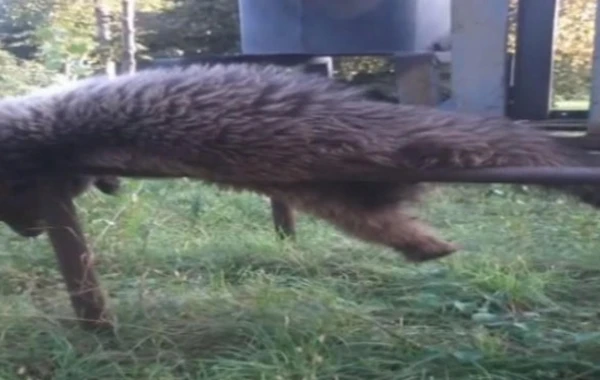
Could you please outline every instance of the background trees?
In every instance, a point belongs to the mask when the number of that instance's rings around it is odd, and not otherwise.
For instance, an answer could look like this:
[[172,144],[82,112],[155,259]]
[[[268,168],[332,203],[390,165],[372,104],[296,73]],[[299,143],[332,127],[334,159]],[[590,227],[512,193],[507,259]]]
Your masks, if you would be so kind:
[[[2,49],[15,57],[4,62],[24,62],[39,65],[63,78],[77,78],[102,69],[113,61],[120,61],[123,56],[123,29],[121,0],[17,0],[4,0],[0,5],[0,42]],[[184,52],[199,52],[221,54],[239,51],[239,37],[237,7],[237,0],[143,0],[136,3],[136,38],[135,55],[137,60],[143,61],[161,57],[179,56]],[[555,91],[557,100],[587,98],[590,79],[590,64],[594,35],[593,22],[596,0],[561,0],[561,8],[558,26],[555,65]],[[351,77],[354,73],[385,70],[386,66],[375,60],[346,60],[340,67],[346,77]]]

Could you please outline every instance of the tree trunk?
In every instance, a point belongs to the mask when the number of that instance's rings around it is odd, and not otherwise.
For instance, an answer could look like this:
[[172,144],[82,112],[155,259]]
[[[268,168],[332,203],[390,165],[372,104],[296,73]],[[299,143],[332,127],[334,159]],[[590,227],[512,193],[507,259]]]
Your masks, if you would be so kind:
[[104,66],[106,74],[110,77],[114,77],[116,73],[115,63],[113,59],[111,24],[111,14],[104,1],[105,0],[94,0],[94,8],[97,32],[96,32],[98,44],[99,45],[98,52]]
[[121,72],[124,74],[132,73],[136,71],[136,63],[135,56],[136,52],[135,33],[135,0],[122,0],[122,14],[123,52]]

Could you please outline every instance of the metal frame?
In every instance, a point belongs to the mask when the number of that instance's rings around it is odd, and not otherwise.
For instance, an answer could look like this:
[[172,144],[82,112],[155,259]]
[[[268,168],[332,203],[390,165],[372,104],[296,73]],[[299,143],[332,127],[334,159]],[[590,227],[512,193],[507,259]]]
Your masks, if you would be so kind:
[[600,0],[596,0],[596,12],[594,24],[595,35],[594,38],[594,47],[592,57],[592,65],[591,69],[592,73],[592,77],[590,95],[590,102],[589,113],[587,118],[588,124],[588,134],[597,136],[600,131]]
[[[398,176],[395,182],[412,184],[420,182],[445,183],[488,183],[551,185],[573,185],[577,186],[588,185],[600,185],[600,158],[596,158],[595,154],[589,153],[589,166],[565,166],[557,167],[527,166],[515,167],[511,166],[499,167],[489,167],[454,169],[437,169],[415,170],[406,169],[398,170],[391,169],[387,172],[364,173],[360,180],[365,183],[374,182],[381,183],[387,181],[394,175]],[[110,175],[142,179],[158,179],[177,178],[179,177],[160,173],[155,173],[151,170],[133,170],[118,168],[97,167],[88,165],[80,165],[76,163],[68,168],[71,173],[79,173],[85,175]],[[35,174],[29,175],[25,174],[19,178],[53,178],[51,172],[44,175]],[[332,177],[331,181],[348,181],[347,177],[337,179]]]
[[558,8],[558,0],[521,0],[518,4],[516,47],[516,54],[514,58],[514,83],[511,89],[508,111],[508,116],[515,119],[541,120],[551,118],[564,117],[572,117],[570,112],[550,111],[550,102],[552,91],[553,51]]
[[[556,26],[560,7],[559,0],[521,0],[518,4],[518,11],[516,45],[516,54],[514,58],[513,76],[510,80],[507,113],[509,117],[516,119],[539,120],[587,120],[590,114],[589,110],[572,110],[550,109],[552,95],[554,46]],[[586,130],[585,125],[577,130]]]

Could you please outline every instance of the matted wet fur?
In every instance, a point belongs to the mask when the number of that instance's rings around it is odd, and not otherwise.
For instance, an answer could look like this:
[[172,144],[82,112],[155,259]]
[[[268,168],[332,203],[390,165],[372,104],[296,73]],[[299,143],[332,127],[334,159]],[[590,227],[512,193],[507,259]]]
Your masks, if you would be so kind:
[[[403,173],[413,169],[516,166],[572,166],[584,164],[585,154],[559,145],[543,133],[503,119],[447,112],[425,107],[392,104],[368,100],[361,91],[323,77],[274,67],[233,64],[149,70],[110,80],[100,77],[0,102],[0,177],[69,172],[76,169],[99,168],[121,173],[145,173],[157,176],[192,177],[240,190],[249,190],[283,200],[297,209],[314,215],[363,240],[388,246],[404,253],[409,260],[420,261],[443,257],[458,248],[441,238],[428,226],[410,213],[407,208],[423,193],[423,185],[404,182]],[[595,206],[600,205],[595,187],[560,188]]]

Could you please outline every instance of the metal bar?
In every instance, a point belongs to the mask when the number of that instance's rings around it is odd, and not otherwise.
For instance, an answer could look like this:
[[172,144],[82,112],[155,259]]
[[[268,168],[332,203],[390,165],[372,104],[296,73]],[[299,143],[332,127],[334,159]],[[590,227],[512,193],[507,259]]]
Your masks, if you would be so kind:
[[[416,182],[465,183],[506,183],[550,185],[555,184],[571,185],[600,184],[600,166],[581,166],[579,167],[502,167],[463,169],[407,170],[401,169],[395,170],[396,179],[390,179],[391,170],[386,170],[386,173],[375,172],[367,173],[353,180],[346,178],[330,178],[331,182],[339,181],[346,182],[354,181],[361,182]],[[70,169],[69,173],[77,173],[91,175],[111,175],[134,178],[172,178],[185,177],[182,175],[158,173],[151,171],[132,171],[124,169],[95,167],[81,167]]]
[[424,171],[414,174],[414,178],[422,182],[439,182],[446,183],[450,182],[463,183],[505,183],[526,184],[549,185],[577,185],[592,184],[596,185],[600,184],[600,167],[503,167],[499,168],[486,168],[455,170],[446,170]]
[[564,119],[583,120],[587,120],[589,116],[589,110],[554,110],[550,110],[548,115],[548,119]]
[[515,123],[522,125],[525,127],[532,128],[544,131],[557,132],[586,132],[587,126],[584,120],[572,119],[546,119],[538,121],[524,120],[515,120]]
[[[221,55],[197,53],[189,53],[180,57],[170,58],[159,58],[152,61],[148,61],[140,62],[144,68],[155,66],[175,66],[183,64],[202,63],[202,62],[211,63],[264,63],[273,62],[285,66],[295,66],[306,62],[314,58],[323,55],[308,53],[286,54],[235,54]],[[332,54],[328,56],[345,57],[365,56],[390,57],[390,58],[403,53],[383,52],[371,52],[362,54]],[[404,54],[413,54],[409,53],[404,52]]]
[[557,17],[558,4],[557,0],[527,0],[518,2],[518,16],[515,67],[515,81],[512,93],[513,97],[509,110],[511,118],[537,120],[547,118],[550,108],[550,101],[552,90],[553,52],[555,25]]
[[589,133],[597,134],[600,133],[600,0],[596,0],[595,32],[592,71],[591,100],[589,116],[588,120],[589,124],[589,128],[588,129]]

